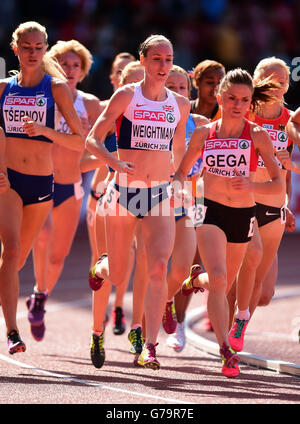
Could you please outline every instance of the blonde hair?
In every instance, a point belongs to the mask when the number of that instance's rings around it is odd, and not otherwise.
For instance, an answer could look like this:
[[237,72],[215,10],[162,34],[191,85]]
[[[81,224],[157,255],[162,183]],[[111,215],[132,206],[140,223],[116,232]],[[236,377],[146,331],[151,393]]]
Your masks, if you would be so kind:
[[190,97],[191,91],[191,87],[192,89],[191,82],[189,75],[187,71],[181,67],[177,65],[173,65],[169,73],[169,76],[172,73],[179,73],[185,75],[185,76],[187,80],[188,86],[188,91]]
[[221,71],[225,74],[226,73],[225,68],[222,64],[216,61],[207,59],[198,63],[195,68],[193,74],[193,86],[197,89],[198,89],[198,85],[196,84],[200,81],[206,71]]
[[145,66],[141,65],[140,61],[132,61],[134,62],[129,62],[123,69],[120,78],[120,84],[122,85],[126,84],[126,80],[132,71],[134,71],[138,69],[143,69],[144,71],[144,67]]
[[[18,44],[20,38],[24,33],[31,32],[35,32],[35,31],[39,32],[43,35],[45,44],[48,48],[48,36],[45,27],[37,22],[33,21],[27,21],[29,22],[21,23],[12,34],[12,40],[10,46],[14,49]],[[43,58],[42,64],[44,71],[54,77],[56,77],[66,81],[65,73],[57,61],[50,57],[48,52],[46,52]],[[9,73],[15,74],[20,73],[17,71],[12,71]]]
[[232,70],[228,71],[221,81],[218,92],[218,94],[222,94],[225,91],[232,85],[237,84],[241,84],[245,85],[249,87],[252,93],[251,110],[255,112],[259,106],[259,103],[267,103],[277,101],[276,97],[272,95],[270,90],[280,88],[280,84],[279,84],[270,77],[264,79],[259,81],[254,81],[249,72],[240,68],[237,68]]
[[84,79],[89,72],[91,68],[93,61],[92,56],[90,52],[86,47],[76,40],[73,39],[68,41],[57,41],[57,43],[50,48],[49,52],[49,56],[58,60],[59,60],[60,56],[70,51],[74,53],[79,57],[81,61],[81,65],[82,75],[78,82],[80,82]]
[[257,65],[254,71],[253,77],[256,81],[260,79],[262,75],[267,68],[271,68],[275,66],[277,66],[281,68],[285,71],[286,75],[287,82],[289,83],[290,73],[290,69],[289,67],[283,59],[277,58],[275,56],[262,59]]
[[149,49],[154,45],[158,43],[162,43],[162,42],[170,44],[171,47],[173,48],[171,41],[169,39],[162,35],[156,34],[157,35],[152,35],[148,37],[145,41],[140,44],[139,49],[139,55],[141,56],[145,56],[145,58],[147,54]]

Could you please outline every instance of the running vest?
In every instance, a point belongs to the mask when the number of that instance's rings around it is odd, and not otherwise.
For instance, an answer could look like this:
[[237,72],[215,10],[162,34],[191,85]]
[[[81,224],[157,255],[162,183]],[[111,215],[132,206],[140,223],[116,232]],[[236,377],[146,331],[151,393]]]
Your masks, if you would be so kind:
[[175,98],[171,91],[166,88],[167,98],[163,101],[153,101],[148,99],[143,96],[140,83],[134,83],[135,91],[130,103],[123,114],[116,120],[116,127],[117,145],[119,149],[127,149],[159,151],[171,151],[172,147],[173,136],[178,122],[180,118],[180,112]]
[[[290,117],[290,113],[288,109],[282,106],[281,112],[279,117],[270,119],[264,118],[254,114],[253,118],[249,113],[249,119],[256,123],[267,131],[272,141],[273,145],[277,150],[286,149],[291,153],[293,148],[293,143],[288,137],[285,131],[286,125]],[[258,168],[265,168],[265,165],[261,157],[259,157],[258,164]],[[280,161],[276,158],[277,163],[280,169],[285,169],[284,168]]]
[[230,138],[222,139],[216,137],[216,133],[217,121],[212,124],[211,125],[209,133],[202,150],[203,165],[206,170],[206,172],[220,176],[227,177],[231,177],[236,175],[234,171],[235,167],[243,176],[248,177],[251,171],[256,171],[258,159],[258,156],[255,151],[250,131],[250,124],[248,120],[245,120],[244,130],[239,138]]
[[9,79],[4,90],[0,100],[0,125],[3,127],[6,137],[28,138],[41,141],[52,143],[52,140],[41,135],[33,137],[29,137],[24,130],[22,126],[22,117],[27,116],[38,124],[44,126],[55,129],[55,103],[52,95],[51,84],[52,77],[46,73],[44,77],[37,86],[31,87],[25,87],[18,85],[17,79],[17,75]]
[[[193,118],[191,114],[190,114],[187,121],[186,126],[186,135],[185,140],[186,148],[188,148],[189,143],[194,130],[196,127],[196,125]],[[202,162],[202,158],[200,156],[195,164],[194,164],[189,173],[189,174],[186,176],[191,177],[196,174],[200,173],[201,166]]]
[[[84,100],[83,93],[79,90],[77,90],[77,93],[76,98],[74,102],[74,107],[76,112],[79,117],[82,117],[88,119],[88,115],[84,104]],[[60,132],[62,133],[66,133],[70,134],[70,130],[67,123],[62,115],[60,115],[61,117],[59,122],[55,129]]]

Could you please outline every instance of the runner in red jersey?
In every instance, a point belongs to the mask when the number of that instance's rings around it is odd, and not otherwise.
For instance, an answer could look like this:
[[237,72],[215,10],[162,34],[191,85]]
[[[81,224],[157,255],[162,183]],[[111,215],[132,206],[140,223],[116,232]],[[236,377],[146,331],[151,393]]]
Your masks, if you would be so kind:
[[[272,96],[265,93],[266,89],[277,86],[270,82],[256,86],[248,72],[239,68],[228,72],[222,81],[219,89],[218,102],[222,107],[222,116],[220,120],[195,129],[187,151],[174,177],[174,198],[181,198],[182,190],[178,189],[178,185],[182,187],[185,178],[194,162],[202,151],[204,168],[203,177],[204,185],[203,220],[197,228],[197,242],[199,251],[206,273],[201,273],[200,265],[193,265],[189,276],[182,285],[182,291],[188,295],[202,288],[207,288],[209,292],[207,307],[209,316],[218,341],[223,362],[222,373],[228,377],[236,377],[239,373],[238,363],[239,358],[229,346],[228,335],[229,320],[228,315],[228,305],[226,296],[239,270],[249,242],[252,236],[255,217],[255,209],[254,192],[266,195],[280,192],[283,186],[277,164],[274,157],[272,143],[266,131],[244,118],[251,105],[255,106],[258,100],[273,100]],[[258,153],[263,159],[270,176],[268,182],[255,182],[255,175]]]
[[[276,159],[282,177],[283,189],[278,193],[265,196],[255,192],[256,212],[255,235],[249,245],[237,280],[236,291],[231,292],[230,304],[233,304],[232,299],[236,293],[238,310],[229,335],[229,340],[232,348],[237,351],[243,350],[243,340],[250,317],[258,305],[268,305],[274,293],[274,286],[276,282],[278,272],[277,253],[285,227],[287,209],[290,198],[290,175],[282,165],[278,159]],[[254,79],[258,83],[269,77],[278,83],[280,88],[272,91],[277,100],[271,103],[260,103],[255,114],[250,113],[249,118],[267,131],[271,139],[274,150],[287,149],[291,155],[293,144],[286,134],[285,128],[290,116],[290,111],[283,106],[284,101],[283,97],[289,87],[289,67],[280,59],[274,57],[262,60],[257,66],[254,73]],[[256,181],[264,182],[269,180],[269,175],[263,160],[259,157]]]

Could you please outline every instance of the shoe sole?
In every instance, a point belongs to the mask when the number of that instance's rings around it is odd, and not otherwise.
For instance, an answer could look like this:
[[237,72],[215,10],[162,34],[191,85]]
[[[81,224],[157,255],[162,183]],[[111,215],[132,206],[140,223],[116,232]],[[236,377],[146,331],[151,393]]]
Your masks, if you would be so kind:
[[155,370],[159,370],[160,368],[160,364],[159,364],[155,362],[151,361],[144,364],[145,369],[146,368],[149,368]]
[[26,350],[26,346],[24,345],[19,345],[21,346],[17,346],[10,350],[9,349],[9,354],[12,354],[21,352],[25,352]]

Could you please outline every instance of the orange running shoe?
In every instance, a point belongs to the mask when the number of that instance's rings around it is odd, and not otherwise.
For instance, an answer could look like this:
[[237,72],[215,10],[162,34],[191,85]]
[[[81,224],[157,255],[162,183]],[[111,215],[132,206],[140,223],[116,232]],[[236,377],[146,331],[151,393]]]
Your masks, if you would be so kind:
[[192,293],[197,293],[198,291],[203,292],[204,292],[204,288],[197,288],[193,286],[193,280],[202,272],[202,268],[200,265],[196,264],[192,266],[190,270],[189,277],[185,280],[184,281],[181,288],[181,291],[183,295],[188,296]]
[[237,377],[239,374],[239,369],[238,365],[239,359],[238,355],[225,343],[223,343],[221,350],[220,348],[220,352],[222,359],[222,365],[223,363],[222,371],[223,375],[229,378]]

